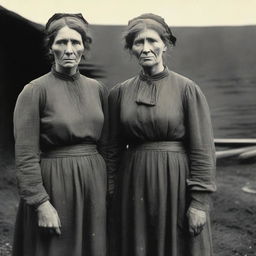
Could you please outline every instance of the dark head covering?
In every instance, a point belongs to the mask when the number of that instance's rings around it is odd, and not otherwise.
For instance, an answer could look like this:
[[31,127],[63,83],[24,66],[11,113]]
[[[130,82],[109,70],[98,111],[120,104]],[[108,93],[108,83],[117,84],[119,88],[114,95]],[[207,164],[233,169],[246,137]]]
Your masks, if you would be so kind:
[[81,13],[76,14],[62,13],[55,13],[48,21],[45,28],[47,30],[49,30],[50,27],[53,23],[58,22],[66,23],[67,21],[67,20],[80,23],[84,26],[87,27],[88,23],[84,18]]
[[161,16],[150,13],[146,13],[132,19],[128,22],[128,26],[126,31],[124,37],[126,41],[126,46],[124,47],[131,49],[132,44],[135,37],[139,31],[143,28],[148,28],[155,29],[160,35],[164,41],[169,43],[173,45],[175,45],[176,41],[176,37],[172,34],[171,30],[165,21]]

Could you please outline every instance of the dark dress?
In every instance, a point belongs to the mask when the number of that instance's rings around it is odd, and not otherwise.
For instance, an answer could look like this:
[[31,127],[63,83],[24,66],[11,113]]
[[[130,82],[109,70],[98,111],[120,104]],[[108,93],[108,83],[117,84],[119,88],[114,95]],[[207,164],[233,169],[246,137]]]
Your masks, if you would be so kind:
[[[212,256],[212,247],[209,214],[209,194],[215,190],[215,154],[210,116],[208,106],[205,98],[198,86],[192,81],[166,68],[162,73],[149,77],[141,73],[141,74],[115,86],[111,91],[109,97],[110,135],[110,147],[108,165],[108,183],[110,192],[114,190],[112,205],[110,249],[110,255],[123,256]],[[186,213],[189,206],[207,211],[207,222],[201,234],[195,237],[189,235]]]
[[[18,186],[21,199],[17,216],[13,249],[13,256],[106,256],[106,207],[105,203],[106,193],[106,166],[102,156],[105,152],[106,140],[106,122],[104,122],[104,115],[107,109],[107,91],[99,82],[81,75],[78,71],[73,77],[62,74],[52,69],[52,71],[26,85],[18,98],[15,109],[14,116],[15,149],[17,170]],[[48,199],[58,212],[61,223],[61,236],[51,234],[38,229],[36,207]]]

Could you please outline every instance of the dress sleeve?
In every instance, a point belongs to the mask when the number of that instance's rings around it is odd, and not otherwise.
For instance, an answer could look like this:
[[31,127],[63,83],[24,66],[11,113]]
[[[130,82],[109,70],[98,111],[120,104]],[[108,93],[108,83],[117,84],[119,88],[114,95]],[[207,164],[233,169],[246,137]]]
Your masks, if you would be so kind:
[[24,88],[17,100],[14,112],[14,126],[15,148],[15,157],[17,173],[17,180],[20,197],[29,205],[36,207],[49,199],[49,197],[43,185],[40,166],[40,148],[39,144],[40,124],[40,94],[38,88],[34,88],[33,84],[27,84]]
[[191,206],[198,209],[207,210],[209,206],[209,193],[216,191],[215,178],[215,172],[216,166],[215,151],[211,121],[209,108],[205,97],[198,86],[192,82],[188,84],[185,91],[185,109],[186,131],[188,142],[190,165],[190,174],[187,183],[191,197]]
[[104,114],[104,122],[100,138],[97,144],[98,144],[98,150],[99,152],[103,157],[106,163],[107,161],[107,155],[108,137],[108,122],[109,124],[108,115],[108,92],[107,88],[103,85],[101,83],[100,88],[100,96],[103,114]]
[[116,85],[110,92],[109,97],[108,103],[109,101],[109,134],[108,157],[107,165],[108,175],[108,192],[110,195],[114,193],[116,176],[121,158],[122,153],[125,149],[126,145],[124,138],[122,135],[122,129],[120,119],[120,103],[121,99],[120,86]]

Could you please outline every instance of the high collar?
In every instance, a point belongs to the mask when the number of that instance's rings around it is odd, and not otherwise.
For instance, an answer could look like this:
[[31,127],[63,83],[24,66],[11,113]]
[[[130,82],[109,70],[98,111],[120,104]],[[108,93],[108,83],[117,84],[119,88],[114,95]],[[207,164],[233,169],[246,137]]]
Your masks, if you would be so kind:
[[164,70],[161,72],[151,76],[144,74],[143,70],[141,71],[139,76],[141,80],[146,81],[156,81],[164,78],[168,76],[169,75],[169,71],[168,67],[165,66]]
[[69,75],[64,73],[58,72],[55,68],[53,64],[51,71],[55,77],[56,77],[63,80],[70,81],[74,81],[80,78],[80,73],[78,68],[76,72],[74,75]]

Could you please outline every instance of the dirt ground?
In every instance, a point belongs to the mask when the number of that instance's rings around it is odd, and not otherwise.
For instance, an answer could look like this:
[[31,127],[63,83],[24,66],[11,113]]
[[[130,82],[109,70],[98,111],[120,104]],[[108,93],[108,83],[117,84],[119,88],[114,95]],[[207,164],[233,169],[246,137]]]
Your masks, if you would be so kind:
[[[213,209],[211,214],[212,218],[213,237],[215,256],[231,256],[235,255],[242,256],[256,256],[256,194],[243,192],[242,188],[246,185],[254,186],[256,190],[256,163],[240,163],[233,159],[218,162],[217,175],[217,180],[218,190],[213,197]],[[11,255],[12,243],[12,239],[14,227],[15,216],[18,204],[18,199],[15,181],[15,173],[13,160],[9,157],[1,153],[0,162],[0,256],[7,256]]]

